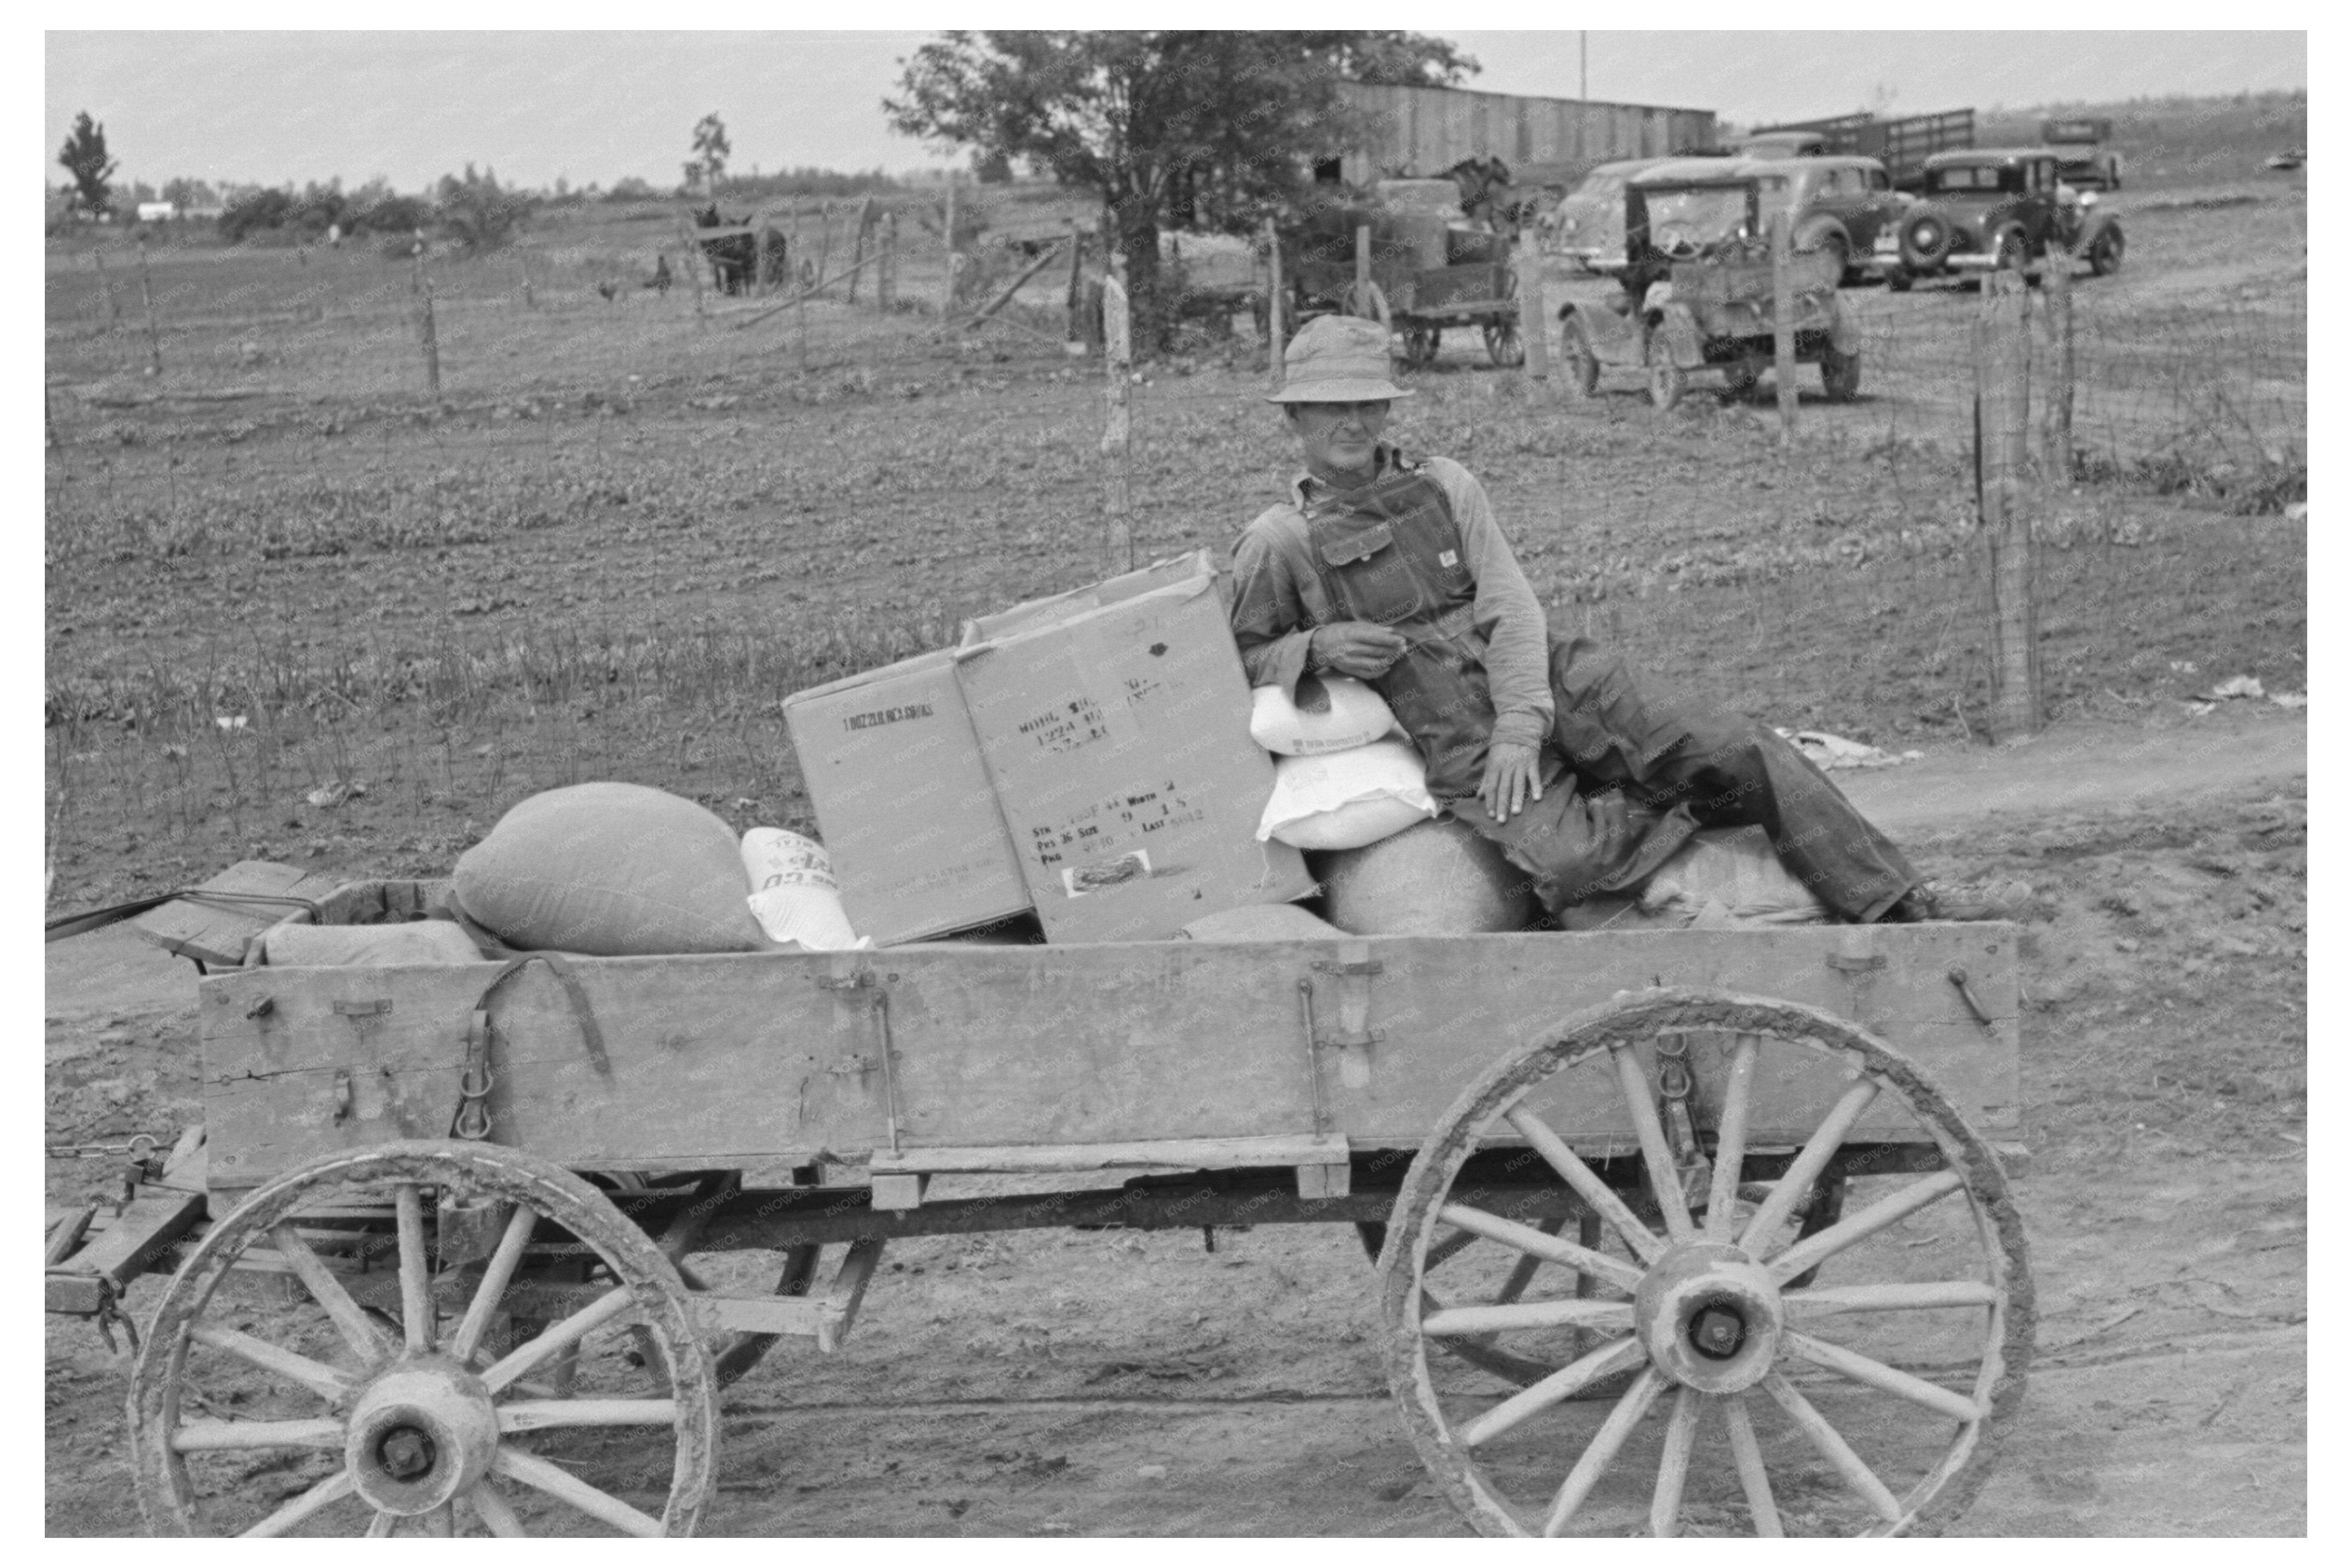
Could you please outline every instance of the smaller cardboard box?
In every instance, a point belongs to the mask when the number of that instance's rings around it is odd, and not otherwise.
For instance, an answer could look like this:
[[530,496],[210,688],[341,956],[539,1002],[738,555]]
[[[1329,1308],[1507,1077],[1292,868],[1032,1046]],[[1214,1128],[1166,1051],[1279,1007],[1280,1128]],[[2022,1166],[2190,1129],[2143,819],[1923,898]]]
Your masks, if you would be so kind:
[[1189,922],[1241,905],[1283,903],[1312,893],[1314,885],[1297,849],[1254,837],[1275,779],[1271,760],[1249,735],[1251,695],[1213,576],[1198,575],[956,651],[956,674],[1033,901],[1050,942],[1173,940]]
[[782,702],[788,728],[854,931],[882,946],[976,926],[1029,908],[1030,893],[982,759],[950,651],[939,650],[794,694]]

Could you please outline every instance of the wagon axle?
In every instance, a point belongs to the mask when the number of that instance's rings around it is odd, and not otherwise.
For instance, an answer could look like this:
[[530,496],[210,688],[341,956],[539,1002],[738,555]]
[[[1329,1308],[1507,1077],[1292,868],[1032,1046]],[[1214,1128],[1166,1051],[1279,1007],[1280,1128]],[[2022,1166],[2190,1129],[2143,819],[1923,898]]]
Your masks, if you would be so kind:
[[1727,1361],[1736,1356],[1746,1338],[1747,1325],[1736,1308],[1727,1304],[1709,1304],[1699,1310],[1691,1320],[1688,1336],[1693,1345],[1701,1354],[1718,1361]]

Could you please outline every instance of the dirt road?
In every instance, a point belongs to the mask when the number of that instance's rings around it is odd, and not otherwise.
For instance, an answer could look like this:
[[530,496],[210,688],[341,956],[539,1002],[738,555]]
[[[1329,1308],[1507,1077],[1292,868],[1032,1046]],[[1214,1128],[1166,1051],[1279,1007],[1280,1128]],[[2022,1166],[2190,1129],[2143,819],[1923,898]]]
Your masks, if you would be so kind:
[[[2004,1461],[1962,1528],[1985,1534],[2298,1534],[2305,1529],[2305,723],[2300,714],[2240,702],[2202,718],[2058,730],[2022,748],[1943,752],[1906,768],[1841,779],[1939,876],[2021,879],[2034,887],[2023,1041],[2032,1161],[2019,1179],[2042,1311],[2032,1391]],[[1380,1373],[1370,1269],[1346,1230],[1274,1226],[1219,1234],[1212,1253],[1197,1233],[1025,1233],[896,1245],[851,1342],[834,1358],[778,1352],[731,1393],[711,1533],[994,1535],[1462,1533],[1407,1445]],[[48,1126],[52,1139],[175,1124],[194,1114],[190,979],[114,935],[52,948],[48,973]],[[58,1321],[47,1330],[47,1521],[50,1534],[136,1533],[121,1435],[124,1368],[83,1324]],[[91,1168],[51,1162],[49,1196],[71,1196]]]

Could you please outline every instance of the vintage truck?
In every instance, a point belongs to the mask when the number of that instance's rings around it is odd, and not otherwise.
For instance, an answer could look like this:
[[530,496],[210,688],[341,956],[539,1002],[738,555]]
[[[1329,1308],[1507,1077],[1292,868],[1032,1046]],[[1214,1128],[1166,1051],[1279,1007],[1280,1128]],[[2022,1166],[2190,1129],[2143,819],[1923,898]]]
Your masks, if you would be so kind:
[[[1572,382],[1588,396],[1595,395],[1603,367],[1626,367],[1646,373],[1652,403],[1663,412],[1678,405],[1694,373],[1716,372],[1735,396],[1751,389],[1775,357],[1775,291],[1769,235],[1778,195],[1768,191],[1769,163],[1718,159],[1676,160],[1630,179],[1625,193],[1626,253],[1617,273],[1624,290],[1613,303],[1562,308],[1563,353]],[[1790,267],[1795,358],[1821,365],[1824,393],[1833,402],[1850,401],[1860,388],[1860,325],[1839,301],[1837,290],[1846,257],[1826,245],[1794,251]]]
[[2078,189],[2094,188],[2110,191],[2122,188],[2120,156],[2105,145],[2113,137],[2112,121],[2103,117],[2044,120],[2041,129],[2042,142],[2059,154],[2059,178]]
[[1877,239],[1874,258],[1893,289],[1905,289],[1918,279],[2012,267],[2087,260],[2095,277],[2111,275],[2122,266],[2125,251],[2124,233],[2115,215],[2099,207],[2095,193],[2075,193],[2060,180],[2058,153],[2047,148],[1974,149],[1929,158],[1925,195]]
[[1917,190],[1923,180],[1927,160],[1936,153],[1974,146],[1974,110],[1965,109],[1889,120],[1862,113],[1758,128],[1733,148],[1737,154],[1752,158],[1853,155],[1875,158],[1886,168],[1896,189]]

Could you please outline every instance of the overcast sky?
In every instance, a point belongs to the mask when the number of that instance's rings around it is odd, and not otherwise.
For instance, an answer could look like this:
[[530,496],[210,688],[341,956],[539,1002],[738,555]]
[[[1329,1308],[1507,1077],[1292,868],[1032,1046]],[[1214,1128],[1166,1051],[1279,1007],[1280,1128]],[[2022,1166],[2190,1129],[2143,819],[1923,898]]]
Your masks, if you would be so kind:
[[[51,32],[45,36],[44,181],[65,178],[54,161],[76,111],[86,109],[102,122],[123,178],[158,184],[176,174],[268,183],[381,176],[413,190],[471,161],[526,186],[641,177],[665,187],[677,183],[695,121],[715,110],[728,125],[736,172],[797,166],[904,169],[939,161],[929,148],[889,132],[878,103],[926,33]],[[1647,33],[1591,32],[1588,87],[1593,99],[1708,109],[1737,123],[1848,111],[1885,98],[1895,112],[2306,87],[2306,36],[2298,32],[2051,32]],[[1487,90],[1575,98],[1579,94],[1577,32],[1449,32],[1485,68],[1465,85]]]

